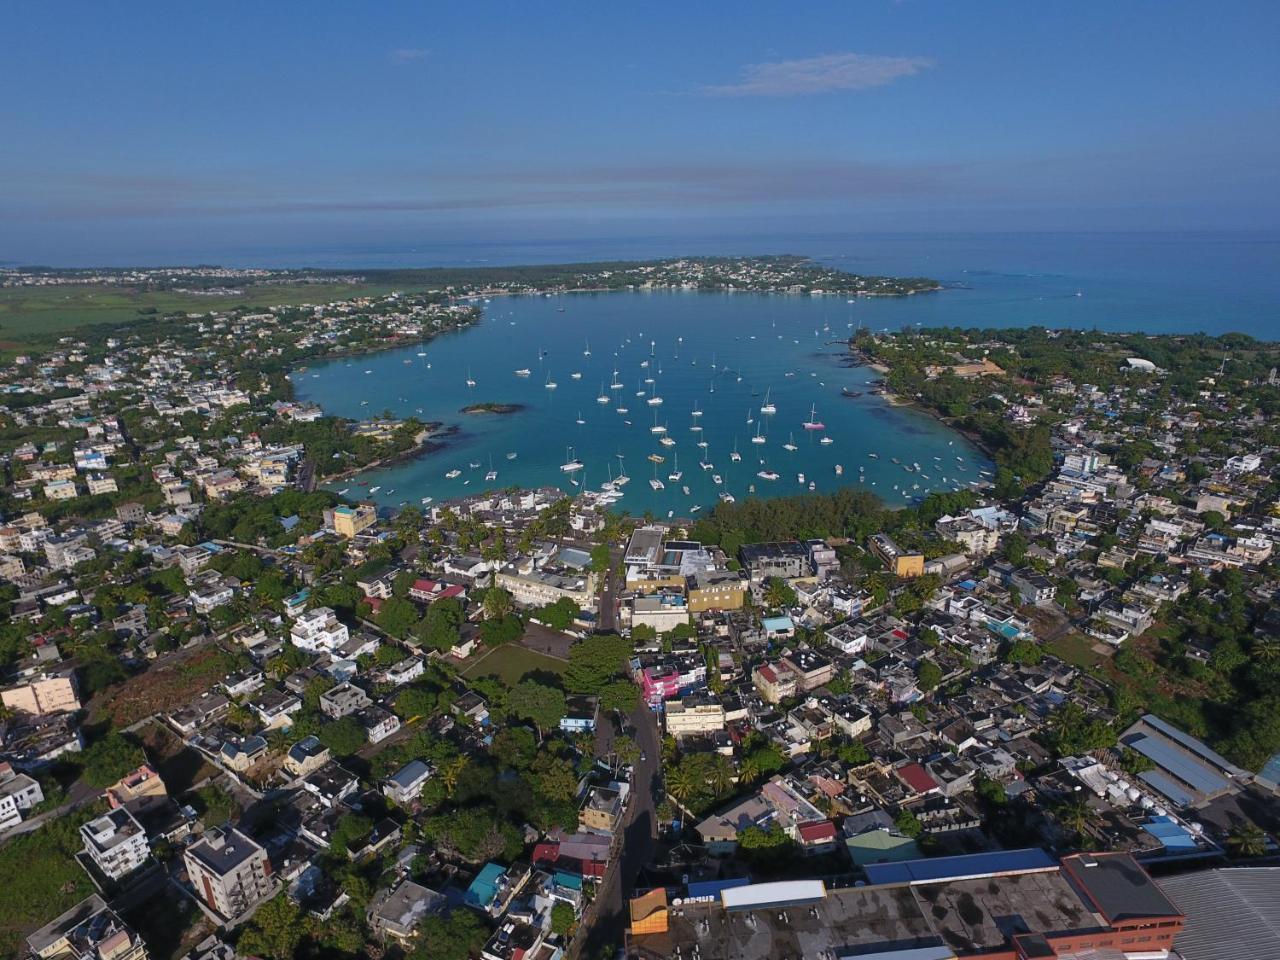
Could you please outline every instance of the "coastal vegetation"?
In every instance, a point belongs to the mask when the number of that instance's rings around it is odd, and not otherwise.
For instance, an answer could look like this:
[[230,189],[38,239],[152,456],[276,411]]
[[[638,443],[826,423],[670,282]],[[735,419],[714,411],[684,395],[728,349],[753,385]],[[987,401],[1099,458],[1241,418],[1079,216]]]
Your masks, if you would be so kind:
[[468,405],[459,411],[464,414],[511,414],[519,412],[525,409],[525,405],[517,403],[505,403],[486,402]]

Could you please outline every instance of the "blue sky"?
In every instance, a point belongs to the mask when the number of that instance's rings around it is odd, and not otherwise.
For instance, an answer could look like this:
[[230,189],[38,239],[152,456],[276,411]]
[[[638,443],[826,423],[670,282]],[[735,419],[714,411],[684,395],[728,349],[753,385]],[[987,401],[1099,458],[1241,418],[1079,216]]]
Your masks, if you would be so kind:
[[0,49],[0,260],[83,262],[117,249],[201,251],[247,235],[267,246],[319,241],[618,235],[641,230],[688,234],[780,230],[1269,229],[1280,211],[1280,13],[1275,3],[1075,3],[862,2],[651,4],[549,3],[259,3],[22,4],[7,13]]

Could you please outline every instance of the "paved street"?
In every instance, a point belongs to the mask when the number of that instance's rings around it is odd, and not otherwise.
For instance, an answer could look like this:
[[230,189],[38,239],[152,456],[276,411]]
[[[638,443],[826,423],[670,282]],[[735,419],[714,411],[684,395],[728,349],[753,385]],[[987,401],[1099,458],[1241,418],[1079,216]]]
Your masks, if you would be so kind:
[[632,797],[623,826],[621,857],[610,867],[595,902],[595,918],[585,937],[580,939],[579,957],[595,958],[602,947],[621,944],[623,933],[628,923],[626,902],[634,893],[635,880],[642,867],[652,859],[656,839],[657,821],[655,806],[659,784],[660,740],[656,718],[646,705],[642,704],[628,718],[635,729],[634,737],[644,757],[636,763]]

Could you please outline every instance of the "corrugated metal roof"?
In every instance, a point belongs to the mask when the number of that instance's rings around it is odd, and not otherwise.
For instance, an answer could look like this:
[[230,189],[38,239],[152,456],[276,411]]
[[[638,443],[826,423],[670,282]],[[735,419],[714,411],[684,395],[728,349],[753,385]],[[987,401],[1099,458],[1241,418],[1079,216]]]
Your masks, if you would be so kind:
[[1280,867],[1254,867],[1222,869],[1161,879],[1159,883],[1166,894],[1187,917],[1186,926],[1175,941],[1175,949],[1186,960],[1237,960],[1241,957],[1260,958],[1280,958]]
[[901,883],[918,883],[979,877],[997,874],[1036,871],[1056,868],[1057,864],[1046,852],[1038,848],[1022,849],[945,857],[920,859],[884,864],[867,864],[864,869],[871,884]]
[[1192,737],[1153,714],[1147,714],[1142,718],[1145,723],[1217,767],[1233,774],[1244,772],[1202,742]]
[[1139,734],[1125,740],[1126,744],[1151,759],[1160,767],[1195,790],[1207,795],[1228,789],[1228,782],[1202,761],[1167,743],[1149,736]]
[[1157,770],[1153,770],[1140,773],[1140,778],[1163,795],[1175,805],[1180,806],[1190,805],[1194,799],[1189,793],[1169,777]]
[[725,910],[738,910],[814,902],[826,898],[825,884],[819,880],[795,880],[753,884],[727,889],[720,893]]

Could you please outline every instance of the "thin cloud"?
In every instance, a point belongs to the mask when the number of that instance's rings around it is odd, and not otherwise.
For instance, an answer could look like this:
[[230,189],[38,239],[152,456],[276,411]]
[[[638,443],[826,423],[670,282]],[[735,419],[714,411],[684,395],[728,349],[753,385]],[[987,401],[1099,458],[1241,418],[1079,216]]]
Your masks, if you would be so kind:
[[736,83],[703,87],[702,92],[708,96],[727,97],[764,96],[779,97],[826,93],[844,90],[861,90],[882,86],[900,78],[912,76],[932,66],[933,62],[927,58],[885,56],[854,53],[836,53],[801,59],[785,60],[748,65],[742,69],[742,79]]
[[389,60],[394,64],[400,65],[418,62],[425,60],[428,55],[428,50],[421,48],[399,48],[391,51],[388,55]]

